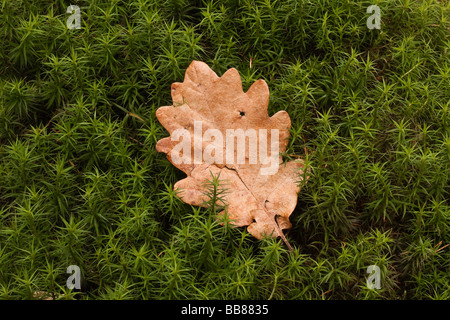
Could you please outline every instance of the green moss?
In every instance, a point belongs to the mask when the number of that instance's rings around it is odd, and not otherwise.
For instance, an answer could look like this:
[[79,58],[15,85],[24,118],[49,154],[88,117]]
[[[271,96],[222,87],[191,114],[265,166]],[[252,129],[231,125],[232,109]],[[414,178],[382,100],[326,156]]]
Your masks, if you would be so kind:
[[[0,291],[1,299],[31,299],[38,290],[65,299],[448,299],[450,294],[448,272],[450,257],[450,118],[449,3],[444,1],[280,1],[225,0],[221,1],[78,1],[82,15],[82,29],[68,30],[66,24],[68,2],[2,0],[0,14]],[[289,252],[280,240],[255,240],[242,228],[231,228],[216,221],[218,207],[194,208],[178,200],[172,185],[184,176],[154,149],[157,141],[168,134],[155,118],[155,109],[171,103],[170,84],[183,80],[185,70],[193,59],[205,61],[220,75],[232,66],[239,70],[245,90],[257,79],[266,79],[271,91],[269,114],[286,109],[292,120],[291,140],[286,154],[304,155],[312,176],[302,187],[298,205],[291,218],[294,227],[286,234],[295,251]],[[83,276],[81,292],[66,287],[68,265],[79,265]],[[368,30],[366,7],[377,3],[381,8],[381,30]],[[366,268],[376,264],[381,270],[381,289],[368,289]],[[221,198],[220,182],[211,177],[210,199]]]

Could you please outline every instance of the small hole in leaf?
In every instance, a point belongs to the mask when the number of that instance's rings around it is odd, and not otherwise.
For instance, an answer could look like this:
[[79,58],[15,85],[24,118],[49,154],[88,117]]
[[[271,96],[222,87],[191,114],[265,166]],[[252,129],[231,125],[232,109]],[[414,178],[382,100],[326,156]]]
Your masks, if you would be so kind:
[[245,112],[241,111],[240,112],[240,116],[245,116]]

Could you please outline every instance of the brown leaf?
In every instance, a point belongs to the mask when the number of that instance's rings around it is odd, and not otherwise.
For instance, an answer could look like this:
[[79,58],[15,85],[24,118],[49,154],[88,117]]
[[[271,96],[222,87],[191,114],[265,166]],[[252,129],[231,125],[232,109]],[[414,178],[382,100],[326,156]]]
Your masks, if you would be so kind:
[[[180,198],[186,203],[202,207],[207,199],[203,184],[213,175],[218,175],[229,191],[224,197],[229,217],[235,226],[248,226],[248,231],[259,240],[265,235],[274,237],[281,236],[289,246],[281,230],[291,228],[289,217],[296,206],[303,165],[302,160],[283,163],[280,155],[287,147],[291,122],[288,113],[281,110],[270,118],[267,112],[269,97],[269,90],[265,80],[257,80],[244,94],[240,76],[237,70],[232,68],[219,77],[203,62],[193,61],[186,71],[184,83],[172,83],[172,92],[173,106],[160,107],[156,112],[157,118],[171,135],[158,141],[156,147],[158,151],[166,153],[171,163],[187,174],[187,178],[177,182],[173,188],[180,191]],[[244,137],[242,133],[249,134],[245,139],[245,149],[239,148],[235,141],[227,140],[229,131]],[[186,142],[186,148],[181,146]]]

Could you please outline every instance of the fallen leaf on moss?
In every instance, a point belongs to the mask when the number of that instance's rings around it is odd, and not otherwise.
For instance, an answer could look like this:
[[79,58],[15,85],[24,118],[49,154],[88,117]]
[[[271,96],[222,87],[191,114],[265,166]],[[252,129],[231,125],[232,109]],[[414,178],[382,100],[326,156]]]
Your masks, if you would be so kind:
[[[270,118],[267,112],[269,97],[269,90],[265,80],[257,80],[247,92],[243,91],[240,75],[236,69],[230,69],[220,77],[203,62],[193,61],[186,71],[184,82],[171,84],[173,105],[159,108],[156,112],[157,119],[171,135],[158,141],[156,149],[167,154],[168,159],[178,168],[187,174],[187,178],[177,182],[173,188],[180,191],[179,196],[186,203],[197,206],[203,206],[207,200],[204,184],[213,175],[220,175],[220,180],[225,183],[228,191],[224,197],[227,213],[235,226],[248,226],[247,231],[260,240],[265,236],[280,237],[289,245],[282,230],[291,228],[289,217],[296,206],[303,172],[303,163],[301,159],[285,163],[280,155],[287,147],[291,122],[288,113],[281,110]],[[231,146],[227,139],[230,132],[238,135],[240,129],[249,134],[244,137],[246,144],[244,150],[234,143],[234,136]]]

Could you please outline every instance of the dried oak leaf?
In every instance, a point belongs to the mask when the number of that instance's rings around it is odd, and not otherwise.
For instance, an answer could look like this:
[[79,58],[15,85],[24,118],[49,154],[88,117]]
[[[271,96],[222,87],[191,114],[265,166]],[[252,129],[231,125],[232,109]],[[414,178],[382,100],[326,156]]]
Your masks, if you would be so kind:
[[[171,151],[181,140],[172,141],[173,136],[164,138],[158,141],[156,149],[167,154],[168,160],[178,168],[186,173],[188,177],[176,183],[173,189],[180,190],[179,196],[186,203],[197,206],[203,206],[207,200],[203,184],[211,178],[211,173],[215,176],[220,175],[220,180],[225,181],[228,191],[224,196],[229,217],[235,226],[248,226],[247,231],[259,239],[268,236],[275,237],[280,236],[289,245],[281,230],[291,228],[289,217],[296,206],[300,189],[298,184],[301,179],[303,164],[302,159],[284,163],[280,155],[287,147],[291,122],[288,113],[281,110],[270,118],[267,112],[269,97],[269,90],[265,80],[257,80],[245,94],[243,90],[240,75],[235,68],[230,69],[220,77],[203,62],[193,61],[186,71],[184,82],[172,84],[171,90],[173,105],[159,108],[156,112],[157,119],[171,135],[177,129],[189,130],[192,146],[190,152],[180,153],[180,157],[187,157],[186,162],[174,161]],[[249,164],[250,148],[245,148],[245,164],[223,164],[219,161],[211,163],[194,161],[195,148],[203,150],[216,139],[195,144],[194,140],[205,133],[207,129],[218,129],[225,138],[227,129],[241,129],[246,130],[251,128],[256,130],[267,129],[267,154],[271,157],[271,129],[277,129],[279,133],[279,151],[275,158],[280,166],[275,174],[261,175],[261,168],[268,168],[269,164],[263,164],[259,157],[256,164]],[[203,124],[201,130],[194,130],[196,120]],[[225,145],[220,146],[224,148],[223,155],[226,154]],[[235,157],[239,150],[235,147]]]

